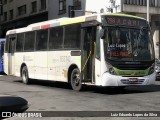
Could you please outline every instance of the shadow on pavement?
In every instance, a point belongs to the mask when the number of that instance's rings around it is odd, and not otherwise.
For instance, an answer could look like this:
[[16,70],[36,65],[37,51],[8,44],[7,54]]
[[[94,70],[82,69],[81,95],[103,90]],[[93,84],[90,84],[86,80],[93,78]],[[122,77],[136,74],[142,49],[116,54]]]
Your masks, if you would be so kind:
[[0,72],[0,75],[6,75],[6,73],[2,72]]
[[[160,85],[156,85],[142,86],[128,86],[125,88],[124,89],[111,87],[103,87],[93,86],[87,85],[83,85],[83,87],[81,91],[82,92],[88,92],[95,93],[106,94],[110,95],[123,94],[128,94],[141,93],[152,92],[156,92],[160,91]],[[40,80],[31,80],[33,81],[29,84],[32,85],[37,85],[54,88],[54,89],[57,88],[71,90],[71,88],[69,84],[62,82],[57,82],[42,80],[44,81]],[[20,80],[16,80],[16,81],[14,79],[14,82],[22,82]]]
[[153,85],[149,86],[129,86],[123,89],[114,87],[101,87],[89,86],[84,88],[83,92],[88,92],[86,91],[91,92],[105,94],[111,95],[122,94],[128,94],[143,93],[152,92],[156,92],[160,91],[160,85]]
[[28,101],[25,99],[20,97],[14,96],[0,96],[0,119],[8,118],[12,117],[12,113],[20,113],[24,112],[28,109],[29,105],[28,107]]

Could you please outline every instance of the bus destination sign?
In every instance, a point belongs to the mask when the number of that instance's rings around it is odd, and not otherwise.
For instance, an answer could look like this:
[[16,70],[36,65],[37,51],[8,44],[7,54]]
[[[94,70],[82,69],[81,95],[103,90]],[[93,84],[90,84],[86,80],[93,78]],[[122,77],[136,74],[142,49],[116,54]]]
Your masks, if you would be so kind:
[[133,18],[118,16],[105,16],[105,21],[107,24],[108,25],[116,25],[123,26],[138,27],[147,27],[147,22],[144,20]]

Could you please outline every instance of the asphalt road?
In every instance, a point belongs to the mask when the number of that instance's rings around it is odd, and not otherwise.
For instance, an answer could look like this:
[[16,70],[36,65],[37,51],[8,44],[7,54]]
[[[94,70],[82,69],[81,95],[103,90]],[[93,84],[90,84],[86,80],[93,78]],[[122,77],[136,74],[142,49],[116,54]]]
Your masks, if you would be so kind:
[[[35,81],[31,84],[30,85],[26,85],[21,82],[21,78],[4,76],[0,76],[0,95],[4,95],[19,96],[25,98],[29,103],[29,109],[26,111],[160,111],[160,81],[156,81],[156,85],[148,86],[138,86],[128,87],[123,90],[121,90],[110,88],[106,88],[91,86],[84,86],[83,90],[80,92],[78,92],[71,90],[70,86],[65,83],[61,83],[44,81]],[[59,120],[63,119],[66,120],[72,120],[76,119],[89,120],[105,119],[112,120],[116,119],[117,120],[123,120],[127,119],[132,120],[138,119],[140,118],[131,118],[133,117],[125,118],[121,117],[121,118],[117,117],[103,118],[93,118],[95,117],[89,118],[62,118],[56,117],[58,118],[51,118],[47,117],[49,118],[40,118],[46,120],[50,120],[54,119]],[[146,118],[142,118],[139,119],[149,119],[149,120],[154,119],[160,119],[160,118],[152,118],[154,117]],[[9,120],[20,120],[23,118],[9,118]],[[39,118],[35,118],[32,120],[41,119]],[[31,120],[31,118],[26,118],[27,120]]]

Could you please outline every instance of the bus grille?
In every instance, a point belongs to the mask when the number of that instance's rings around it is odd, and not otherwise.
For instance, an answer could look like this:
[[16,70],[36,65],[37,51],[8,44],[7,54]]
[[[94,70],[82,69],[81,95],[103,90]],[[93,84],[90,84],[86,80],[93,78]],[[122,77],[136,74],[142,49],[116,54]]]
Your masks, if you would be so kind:
[[123,79],[120,81],[124,84],[131,85],[135,84],[133,85],[144,84],[142,83],[146,80],[144,79],[138,79],[135,81],[131,81],[128,79]]
[[144,70],[150,67],[148,66],[150,65],[144,64],[139,65],[131,64],[127,64],[129,65],[125,64],[116,64],[115,67],[122,70]]

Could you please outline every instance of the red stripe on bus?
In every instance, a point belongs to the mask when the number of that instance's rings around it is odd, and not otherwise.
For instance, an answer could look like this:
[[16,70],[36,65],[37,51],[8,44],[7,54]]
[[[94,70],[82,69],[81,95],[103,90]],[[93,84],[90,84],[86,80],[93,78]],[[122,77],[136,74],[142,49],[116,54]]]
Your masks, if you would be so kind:
[[41,30],[42,29],[50,28],[50,24],[46,25],[41,26]]

